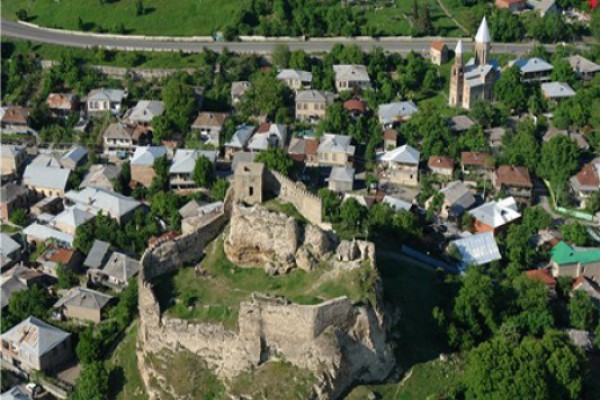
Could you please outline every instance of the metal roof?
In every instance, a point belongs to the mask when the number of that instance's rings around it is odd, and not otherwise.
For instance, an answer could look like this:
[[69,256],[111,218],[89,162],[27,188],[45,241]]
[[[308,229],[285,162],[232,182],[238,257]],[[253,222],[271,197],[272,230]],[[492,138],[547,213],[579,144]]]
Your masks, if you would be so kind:
[[32,316],[30,316],[11,329],[0,336],[3,341],[7,341],[18,346],[21,351],[40,357],[47,353],[66,340],[70,338],[71,334],[44,322]]
[[484,16],[479,27],[475,37],[475,41],[478,43],[491,43],[491,36],[489,30],[486,17]]
[[400,210],[404,210],[408,211],[412,208],[412,204],[408,202],[401,199],[395,198],[388,195],[385,195],[382,201],[383,203],[388,204],[396,211]]
[[171,165],[169,169],[169,173],[173,174],[182,173],[188,174],[193,172],[197,159],[202,156],[208,159],[212,163],[216,162],[217,155],[217,151],[209,151],[186,149],[177,149]]
[[330,175],[328,179],[329,181],[350,182],[354,182],[355,168],[339,167],[332,167]]
[[282,80],[288,80],[292,79],[299,80],[303,82],[312,82],[312,73],[307,71],[298,70],[292,69],[283,69],[277,74],[277,79]]
[[561,98],[572,97],[576,95],[576,93],[567,83],[563,82],[548,82],[546,83],[542,83],[541,88],[543,93],[546,98]]
[[7,256],[11,254],[17,250],[21,248],[21,245],[12,238],[11,236],[4,232],[0,232],[0,256]]
[[562,241],[553,247],[550,253],[552,261],[558,265],[562,265],[575,264],[579,263],[584,264],[600,262],[600,248],[582,248],[574,247],[563,241]]
[[106,306],[113,298],[112,296],[93,290],[81,287],[76,287],[68,290],[53,306],[55,308],[67,307],[72,306],[80,308],[84,308],[94,310],[100,310]]
[[25,170],[23,177],[23,182],[26,186],[30,186],[40,188],[60,190],[64,190],[67,185],[70,173],[70,170],[60,168],[46,167],[35,165],[28,165]]
[[326,133],[328,134],[324,134],[320,141],[317,152],[322,153],[343,153],[351,155],[354,155],[355,147],[350,145],[352,138],[348,136]]
[[130,163],[131,165],[148,166],[152,166],[156,159],[166,155],[167,152],[165,146],[138,146],[135,151],[133,155]]
[[127,111],[124,118],[135,122],[143,122],[147,123],[151,122],[154,117],[162,115],[164,112],[164,102],[160,101],[150,100],[140,100],[134,107]]
[[420,157],[420,152],[416,149],[406,144],[390,151],[387,151],[382,155],[381,160],[385,162],[390,162],[406,164],[418,165]]
[[378,116],[382,124],[384,125],[393,123],[403,119],[409,118],[410,116],[418,111],[418,109],[415,103],[411,101],[405,101],[401,102],[397,102],[385,104],[381,104],[378,108]]
[[84,209],[95,215],[100,211],[115,218],[119,218],[127,214],[141,205],[141,203],[133,198],[125,196],[121,194],[101,189],[88,187],[79,191],[72,190],[66,193],[64,197],[77,204]]
[[83,264],[85,266],[89,268],[93,268],[97,269],[102,266],[109,252],[110,244],[106,242],[95,239],[91,248]]
[[509,67],[514,65],[518,67],[522,73],[531,73],[549,71],[553,71],[553,66],[547,62],[542,59],[537,57],[531,58],[524,58],[515,60],[510,62]]
[[502,258],[498,247],[492,232],[485,232],[472,235],[453,241],[452,244],[460,254],[461,258],[460,266],[461,272],[464,272],[465,268],[471,265],[483,265]]
[[522,215],[518,212],[518,208],[513,197],[509,197],[502,200],[489,202],[482,205],[470,211],[469,214],[471,215],[479,221],[493,228],[497,228],[518,219]]
[[255,132],[256,128],[251,125],[240,125],[235,132],[229,142],[225,144],[226,147],[230,147],[241,148],[245,147],[253,133]]
[[335,76],[335,80],[352,81],[358,81],[371,82],[365,65],[349,64],[341,64],[339,65],[334,65],[333,67]]

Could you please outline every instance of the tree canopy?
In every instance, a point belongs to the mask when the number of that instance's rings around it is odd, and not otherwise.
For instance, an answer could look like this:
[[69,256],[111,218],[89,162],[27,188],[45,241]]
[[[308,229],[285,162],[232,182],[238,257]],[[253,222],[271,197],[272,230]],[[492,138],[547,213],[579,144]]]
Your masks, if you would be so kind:
[[264,164],[266,168],[280,172],[285,175],[289,175],[293,166],[293,161],[290,156],[279,147],[272,147],[264,151],[263,151],[257,156],[256,161]]

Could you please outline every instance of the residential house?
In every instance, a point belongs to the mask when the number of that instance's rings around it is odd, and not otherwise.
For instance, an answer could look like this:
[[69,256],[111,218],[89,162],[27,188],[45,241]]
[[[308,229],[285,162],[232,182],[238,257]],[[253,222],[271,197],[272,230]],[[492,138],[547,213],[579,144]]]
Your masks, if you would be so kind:
[[225,121],[229,118],[229,114],[220,112],[199,112],[191,127],[191,129],[199,131],[201,139],[205,141],[205,143],[218,147],[220,142],[220,136],[223,130]]
[[45,275],[34,269],[23,266],[23,264],[19,264],[0,275],[0,311],[3,311],[8,306],[10,298],[13,294],[27,289],[35,285],[42,286],[46,278]]
[[319,142],[318,138],[302,136],[304,137],[293,137],[290,142],[288,149],[288,153],[293,160],[298,162],[303,163],[307,166],[317,166],[319,162],[317,151],[318,151]]
[[566,58],[578,78],[584,81],[589,81],[593,79],[596,75],[600,73],[600,65],[597,64],[579,55],[573,55]]
[[237,129],[230,140],[225,145],[225,159],[231,159],[234,153],[241,151],[247,150],[247,145],[251,137],[254,133],[256,129],[253,125],[243,125],[237,126]]
[[458,115],[452,117],[448,119],[448,125],[454,133],[461,133],[465,132],[477,124],[469,117],[465,115]]
[[95,164],[90,166],[89,171],[85,176],[78,189],[91,188],[103,189],[107,191],[114,191],[114,181],[120,177],[121,167],[113,164]]
[[79,251],[68,248],[53,246],[46,248],[36,261],[40,266],[42,271],[46,274],[56,278],[59,276],[57,270],[60,265],[67,270],[76,271],[80,268],[84,259],[83,255]]
[[547,83],[542,83],[541,88],[543,96],[548,100],[552,101],[557,102],[574,97],[576,93],[567,83],[563,82],[545,82]]
[[0,187],[0,219],[3,221],[8,221],[14,211],[20,209],[28,211],[30,198],[29,191],[26,187],[9,182]]
[[453,158],[449,157],[439,156],[431,156],[428,161],[428,166],[430,170],[433,174],[439,175],[446,178],[451,178],[453,174],[454,168],[455,163]]
[[74,236],[60,231],[51,227],[37,223],[33,223],[25,228],[23,232],[27,239],[27,243],[44,243],[48,241],[52,241],[62,246],[73,247]]
[[430,59],[431,63],[438,66],[443,64],[447,62],[449,58],[449,53],[447,45],[444,42],[437,40],[431,42],[430,49]]
[[78,206],[68,206],[60,213],[52,219],[49,225],[61,231],[75,236],[76,230],[78,227],[93,219],[96,215]]
[[5,180],[12,179],[21,173],[27,157],[25,146],[18,145],[2,144],[0,147],[0,173],[3,181]]
[[418,111],[418,109],[415,103],[411,101],[405,101],[401,102],[398,102],[378,105],[378,117],[379,121],[384,128],[391,128],[402,122],[407,120]]
[[417,186],[419,181],[419,170],[420,152],[416,149],[408,145],[404,145],[390,151],[386,151],[381,157],[381,162],[384,168],[384,178],[389,181],[397,184],[409,186]]
[[213,167],[216,165],[217,151],[209,151],[182,149],[177,149],[169,170],[169,174],[170,188],[173,190],[194,190],[199,188],[193,178],[193,172],[198,158],[203,157],[207,158],[212,163]]
[[339,166],[344,167],[352,165],[355,152],[355,147],[351,143],[351,137],[347,136],[325,133],[322,137],[318,146],[317,151],[318,162],[320,166]]
[[555,0],[527,0],[527,6],[532,9],[536,12],[542,17],[549,13],[555,12],[559,11]]
[[247,90],[251,87],[251,83],[247,81],[235,81],[237,82],[232,82],[230,96],[231,94],[231,103],[234,108],[242,99]]
[[[441,218],[447,219],[452,218],[456,219],[473,206],[476,202],[475,198],[462,181],[453,181],[438,192],[443,196],[443,203],[439,214]],[[428,209],[434,197],[428,199],[425,205]]]
[[412,207],[413,209],[413,204],[404,200],[387,195],[384,195],[383,199],[381,200],[383,204],[388,204],[393,210],[398,211],[402,210],[407,211],[411,211]]
[[484,131],[488,138],[488,142],[491,149],[494,154],[497,154],[500,150],[502,146],[502,142],[503,138],[506,133],[506,129],[503,127],[495,127],[493,128],[487,129]]
[[397,130],[393,129],[386,129],[383,133],[383,146],[384,150],[388,151],[393,149],[397,147],[398,135],[398,134]]
[[470,235],[466,237],[452,241],[451,244],[451,248],[454,248],[459,257],[459,269],[463,274],[469,266],[476,266],[488,264],[495,261],[501,260],[502,257],[495,239],[492,232],[484,232]]
[[501,9],[506,9],[510,11],[511,12],[515,12],[524,10],[527,6],[527,1],[525,0],[495,0],[495,4],[496,8]]
[[31,400],[32,398],[30,394],[25,385],[21,384],[21,385],[14,386],[4,392],[0,394],[0,398],[3,400]]
[[52,195],[51,197],[45,197],[38,201],[30,207],[30,213],[38,218],[44,214],[56,215],[64,209],[63,199]]
[[89,92],[86,99],[87,112],[91,114],[95,114],[108,112],[114,115],[119,115],[121,111],[122,102],[126,95],[124,91],[119,89],[103,88],[98,89],[94,89]]
[[166,157],[167,151],[165,147],[161,146],[138,146],[135,151],[130,162],[131,178],[132,182],[137,182],[148,188],[150,187],[155,176],[154,165],[156,160],[162,157]]
[[79,191],[71,190],[65,194],[65,200],[66,204],[76,205],[94,215],[101,213],[114,219],[120,224],[123,225],[131,219],[138,208],[142,208],[142,203],[131,197],[125,196],[119,193],[111,192],[101,189],[89,187]]
[[356,118],[360,116],[365,114],[367,110],[366,106],[364,102],[355,98],[351,98],[353,99],[346,100],[343,104],[344,109],[349,113],[351,117]]
[[59,156],[53,153],[47,154],[39,154],[28,164],[31,165],[40,167],[59,168],[63,168],[61,160]]
[[2,344],[1,350],[2,360],[24,371],[40,371],[46,373],[54,372],[72,358],[73,354],[71,340],[71,334],[44,322],[35,317],[30,316],[0,336],[0,340]]
[[258,152],[266,150],[271,147],[276,147],[283,148],[287,141],[287,126],[282,124],[266,123],[262,123],[252,137],[250,139],[247,146],[248,150]]
[[463,175],[468,176],[473,178],[482,177],[486,178],[491,176],[494,165],[493,159],[489,153],[481,152],[461,152],[461,168]]
[[556,281],[551,275],[547,269],[534,269],[532,270],[524,271],[524,275],[529,279],[534,281],[543,283],[554,296],[555,293]]
[[587,248],[571,246],[563,240],[551,249],[550,254],[551,257],[550,262],[551,272],[554,277],[559,277],[568,276],[572,278],[577,278],[583,275],[596,281],[600,281],[600,248]]
[[277,74],[277,79],[285,83],[291,90],[297,91],[310,88],[312,83],[312,73],[306,71],[290,69],[283,69]]
[[113,159],[125,159],[130,157],[134,152],[137,145],[136,141],[134,139],[134,132],[135,128],[134,126],[125,124],[120,122],[110,123],[103,134],[103,140],[104,154]]
[[369,89],[371,86],[371,82],[365,65],[350,65],[344,64],[342,65],[333,65],[335,86],[338,93],[347,90],[358,90]]
[[342,200],[342,204],[349,200],[349,199],[353,199],[357,201],[359,205],[360,205],[366,208],[366,209],[370,209],[373,204],[374,204],[375,200],[373,197],[369,197],[358,194],[348,193],[344,193]]
[[5,270],[11,267],[16,263],[20,261],[22,256],[22,248],[21,244],[16,241],[13,237],[4,232],[0,232],[0,270],[4,271]]
[[15,132],[26,133],[30,132],[30,115],[33,109],[16,106],[10,106],[3,108],[4,113],[0,113],[0,126],[3,130]]
[[68,93],[50,93],[46,100],[46,104],[49,110],[54,116],[59,117],[65,117],[70,115],[74,113],[79,110],[79,98],[76,94]]
[[114,297],[108,295],[94,290],[82,287],[76,287],[70,289],[55,303],[53,307],[56,311],[58,319],[66,318],[93,322],[98,324],[102,319],[102,314],[114,299]]
[[328,106],[332,104],[334,100],[334,97],[332,93],[324,91],[312,90],[307,90],[303,91],[299,91],[296,95],[295,99],[296,121],[315,123],[322,119],[326,116]]
[[123,119],[130,122],[134,124],[138,124],[146,126],[150,126],[154,117],[158,117],[163,115],[165,108],[164,102],[160,101],[150,100],[139,100],[135,106],[127,111],[124,116]]
[[573,283],[571,288],[573,292],[581,291],[588,294],[591,299],[600,307],[600,287],[599,283],[592,280],[584,275],[580,275]]
[[515,66],[519,69],[521,76],[521,82],[531,82],[533,81],[546,82],[550,80],[550,75],[553,70],[553,66],[549,63],[537,57],[531,58],[523,58],[509,62],[509,66]]
[[110,254],[110,243],[102,241],[95,239],[89,252],[86,258],[83,263],[83,266],[88,269],[100,269],[107,261]]
[[544,142],[549,142],[553,137],[560,136],[566,136],[572,140],[576,142],[580,150],[584,151],[588,150],[590,146],[585,137],[582,133],[565,130],[561,130],[552,125],[551,124],[542,138]]
[[600,167],[599,163],[592,162],[585,165],[577,174],[570,178],[570,182],[571,188],[574,194],[580,202],[580,207],[585,207],[587,199],[600,189],[600,176],[599,171]]
[[484,232],[490,232],[494,233],[504,229],[512,222],[516,221],[521,217],[515,199],[511,197],[508,197],[501,200],[488,202],[468,212],[474,218],[473,226],[474,230],[479,233]]
[[529,203],[533,194],[533,184],[528,170],[526,167],[507,165],[500,165],[495,172],[492,181],[495,189],[500,192],[513,197],[522,202]]
[[471,108],[476,100],[489,101],[493,100],[493,91],[495,84],[498,79],[500,74],[498,62],[490,58],[491,54],[491,37],[485,16],[479,27],[476,35],[474,48],[476,56],[472,58],[465,64],[463,60],[463,48],[462,41],[459,40],[455,49],[455,57],[450,76],[449,105],[454,107],[459,106],[467,109]]
[[141,268],[139,261],[119,252],[113,252],[110,256],[108,260],[101,269],[88,269],[88,276],[93,283],[102,285],[115,290],[121,290],[128,286],[128,283],[131,278],[138,274]]
[[348,192],[353,190],[355,172],[355,168],[343,167],[332,167],[330,175],[328,179],[328,186],[329,190],[336,192]]
[[71,170],[61,168],[47,167],[31,164],[26,167],[23,177],[23,185],[32,191],[33,194],[48,197],[56,196],[57,197],[63,197],[67,187]]
[[80,146],[76,146],[63,155],[60,161],[61,167],[73,171],[82,166],[87,162],[88,157],[88,153],[86,149]]

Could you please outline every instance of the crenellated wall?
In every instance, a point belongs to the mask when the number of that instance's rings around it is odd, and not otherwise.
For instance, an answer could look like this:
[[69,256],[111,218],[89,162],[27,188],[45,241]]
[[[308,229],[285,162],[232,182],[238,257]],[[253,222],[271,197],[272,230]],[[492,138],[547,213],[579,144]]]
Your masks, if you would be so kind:
[[295,182],[277,171],[271,170],[266,175],[265,182],[267,189],[277,194],[280,199],[284,202],[288,202],[294,205],[299,212],[310,222],[316,225],[322,225],[322,201],[318,196],[305,189],[301,183]]

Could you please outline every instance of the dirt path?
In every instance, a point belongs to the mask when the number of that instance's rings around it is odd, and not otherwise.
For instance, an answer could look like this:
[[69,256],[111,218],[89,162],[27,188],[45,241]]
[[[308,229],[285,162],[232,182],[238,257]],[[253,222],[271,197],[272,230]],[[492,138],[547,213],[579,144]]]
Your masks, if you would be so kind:
[[458,21],[450,12],[445,6],[442,1],[443,0],[436,0],[437,3],[448,18],[452,20],[465,34],[469,35],[469,31],[461,24]]

